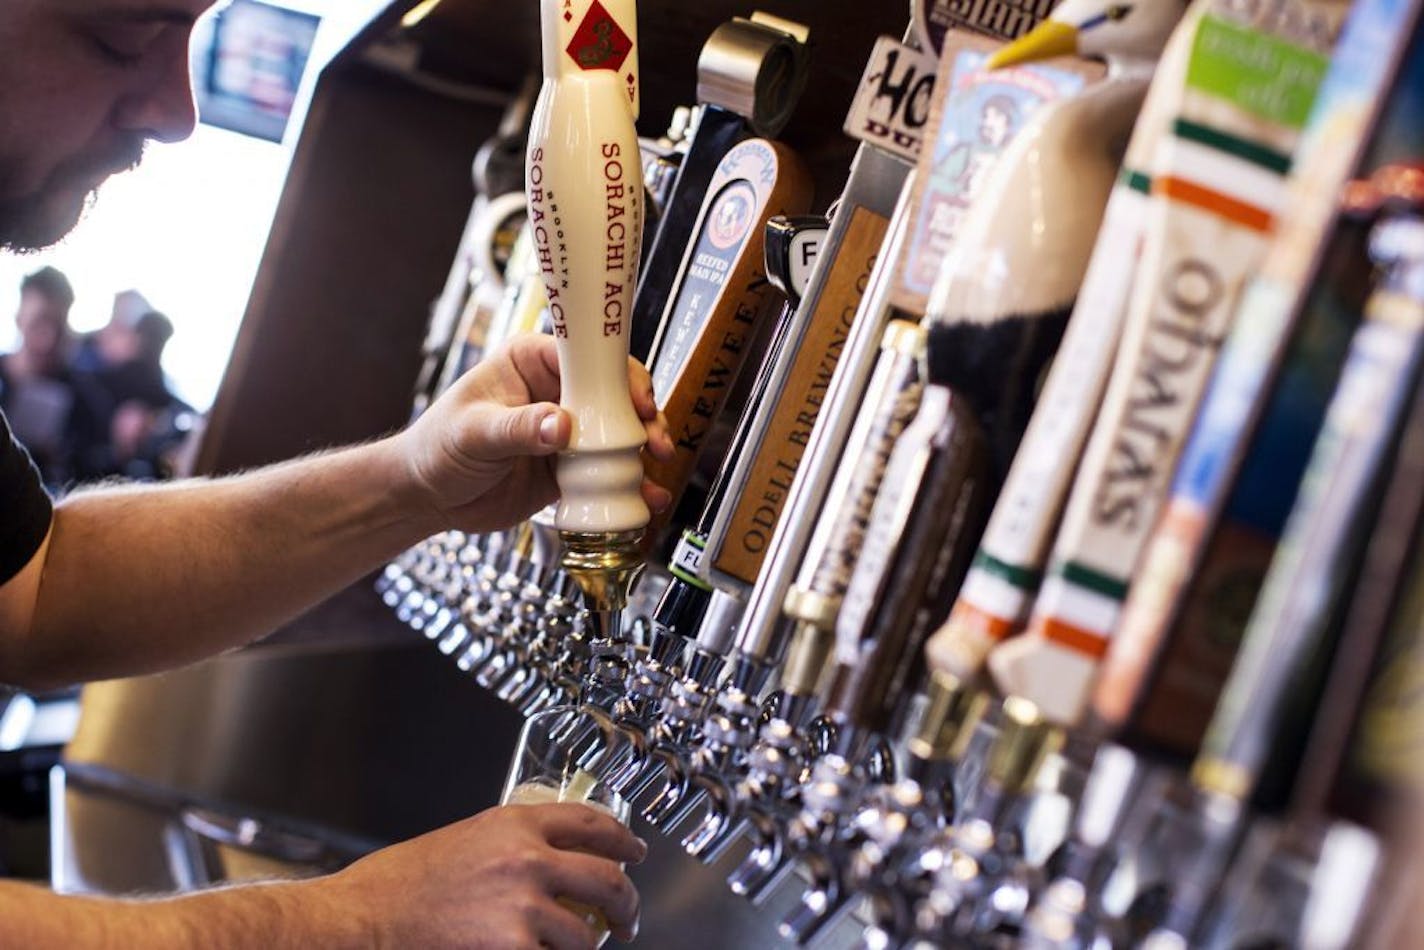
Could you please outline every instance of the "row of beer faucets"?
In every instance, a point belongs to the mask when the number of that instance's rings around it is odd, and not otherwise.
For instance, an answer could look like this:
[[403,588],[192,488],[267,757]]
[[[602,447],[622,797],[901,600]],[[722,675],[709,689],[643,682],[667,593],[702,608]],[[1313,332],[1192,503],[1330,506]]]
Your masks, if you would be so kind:
[[[637,140],[638,52],[633,0],[543,0],[544,82],[531,122],[525,96],[475,164],[479,197],[450,284],[435,307],[419,404],[510,333],[549,332],[557,338],[575,439],[559,462],[560,504],[510,531],[477,537],[450,530],[403,554],[377,582],[385,603],[481,684],[528,715],[550,714],[576,761],[704,863],[731,859],[730,888],[758,903],[794,878],[805,890],[780,932],[810,943],[855,916],[864,946],[1233,946],[1257,938],[1318,947],[1346,946],[1387,857],[1372,834],[1323,804],[1338,787],[1280,793],[1270,821],[1252,818],[1266,785],[1307,786],[1281,748],[1340,765],[1340,737],[1320,739],[1291,698],[1342,636],[1371,651],[1395,615],[1340,621],[1351,600],[1387,601],[1419,571],[1405,555],[1358,576],[1341,565],[1387,559],[1355,524],[1419,525],[1424,448],[1405,436],[1424,413],[1424,173],[1395,165],[1347,188],[1348,161],[1318,159],[1294,193],[1292,155],[1309,110],[1246,103],[1210,78],[1231,55],[1286,57],[1278,100],[1314,96],[1346,12],[1339,1],[1291,0],[1254,11],[1227,0],[1068,0],[1048,18],[1032,4],[924,4],[904,41],[879,40],[845,127],[861,141],[844,190],[827,217],[812,216],[810,173],[776,136],[807,83],[807,28],[766,14],[731,20],[710,37],[698,66],[699,101],[661,140]],[[1235,452],[1291,488],[1269,544],[1230,551],[1257,579],[1238,636],[1203,660],[1173,661],[1211,687],[1169,681],[1163,662],[1188,609],[1225,529],[1199,526],[1184,549],[1172,470],[1193,463],[1209,509],[1239,511],[1238,477],[1206,466]],[[1293,223],[1332,262],[1340,307],[1304,317],[1283,313],[1235,349],[1230,322],[1256,270],[1303,296],[1310,274],[1271,243],[1291,194],[1325,210]],[[1260,449],[1278,410],[1247,360],[1322,369],[1313,451],[1290,464]],[[671,516],[651,519],[640,498],[642,428],[624,390],[628,352],[646,360],[678,446],[677,459],[648,465],[679,501]],[[1191,426],[1244,394],[1264,415]],[[1336,354],[1300,353],[1291,341],[1334,326]],[[1360,126],[1332,145],[1356,155],[1370,129]],[[1225,382],[1210,382],[1217,350],[1239,370]],[[1142,563],[1160,572],[1125,593]],[[648,551],[668,562],[642,571]]]

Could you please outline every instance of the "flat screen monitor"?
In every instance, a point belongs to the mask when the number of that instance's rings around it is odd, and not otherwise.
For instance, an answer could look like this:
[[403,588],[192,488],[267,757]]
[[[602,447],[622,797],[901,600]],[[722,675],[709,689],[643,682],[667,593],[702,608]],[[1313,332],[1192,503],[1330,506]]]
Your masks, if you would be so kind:
[[205,123],[276,142],[282,141],[321,18],[316,15],[253,0],[235,0],[217,13],[212,29],[213,38],[204,63],[201,59],[197,94],[200,120]]

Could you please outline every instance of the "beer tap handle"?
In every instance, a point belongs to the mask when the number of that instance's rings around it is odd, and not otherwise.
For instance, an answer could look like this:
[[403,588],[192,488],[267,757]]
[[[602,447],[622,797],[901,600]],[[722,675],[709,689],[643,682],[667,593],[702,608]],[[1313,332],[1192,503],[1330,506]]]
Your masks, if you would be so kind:
[[[702,623],[715,591],[702,560],[709,528],[729,499],[730,472],[747,445],[748,419],[768,393],[770,372],[783,343],[788,325],[801,296],[806,267],[796,268],[795,261],[814,258],[819,239],[825,234],[826,219],[814,216],[793,217],[775,216],[767,222],[765,236],[765,271],[768,282],[787,297],[769,337],[768,355],[759,368],[746,407],[726,451],[726,458],[714,479],[697,523],[683,532],[668,568],[674,579],[657,607],[659,624],[687,637]],[[713,611],[720,624],[726,611]]]
[[[765,279],[784,295],[784,302],[770,333],[766,351],[698,526],[705,548],[716,549],[729,521],[741,525],[746,535],[740,569],[730,577],[721,555],[711,564],[703,557],[697,571],[703,580],[720,588],[739,590],[754,582],[760,561],[768,546],[779,496],[776,487],[761,497],[747,490],[750,486],[738,476],[745,455],[751,448],[758,414],[772,405],[779,405],[787,394],[787,385],[777,383],[795,321],[829,226],[825,216],[809,215],[792,217],[778,216],[767,221],[764,245]],[[785,485],[794,474],[795,461],[782,467],[778,485]]]
[[1284,783],[1296,772],[1327,669],[1340,647],[1347,587],[1353,583],[1384,486],[1416,394],[1424,388],[1424,170],[1415,168],[1401,178],[1371,236],[1371,254],[1383,275],[1371,296],[1322,427],[1279,547],[1274,555],[1238,654],[1193,769],[1193,778],[1203,787],[1239,798],[1255,796],[1274,809],[1287,791]]
[[750,136],[776,136],[788,120],[809,78],[808,29],[800,24],[756,12],[751,18],[736,17],[715,29],[703,46],[697,65],[697,108],[694,128],[670,192],[658,230],[649,247],[648,258],[633,306],[632,354],[647,361],[665,315],[666,303],[682,269],[686,250],[695,239],[699,209],[714,192],[712,181],[729,150]]
[[771,216],[803,213],[810,204],[812,188],[809,172],[796,154],[777,142],[750,138],[727,152],[711,182],[655,340],[649,365],[659,409],[665,413],[677,452],[670,461],[648,460],[648,475],[673,494],[673,510],[685,489],[736,381],[762,335],[762,323],[777,302],[776,290],[766,281],[764,265],[765,226]]
[[638,104],[635,0],[542,0],[544,80],[531,128],[526,176],[531,227],[560,361],[563,406],[573,418],[572,439],[555,466],[561,497],[555,519],[566,546],[564,567],[578,580],[597,618],[609,626],[626,601],[627,588],[641,567],[639,542],[650,515],[641,495],[644,428],[631,399],[628,382],[628,326],[641,237],[643,183],[635,120]]
[[903,693],[919,679],[923,644],[931,625],[943,618],[964,574],[981,519],[986,481],[986,451],[982,431],[948,389],[934,382],[925,389],[919,413],[897,443],[886,471],[837,621],[836,657],[852,688],[845,713],[862,728],[885,734],[889,729]]
[[[809,215],[793,217],[776,216],[768,221],[765,233],[765,275],[770,284],[786,297],[770,333],[764,357],[695,529],[685,533],[680,549],[697,546],[696,562],[675,565],[673,570],[711,595],[698,631],[693,662],[709,675],[717,674],[731,646],[742,607],[742,596],[750,582],[740,577],[728,578],[706,561],[705,552],[714,524],[722,522],[728,510],[752,509],[758,501],[733,488],[733,476],[747,447],[754,418],[762,404],[775,401],[782,395],[772,387],[772,381],[827,226],[825,217]],[[769,525],[761,535],[761,551],[749,554],[752,579],[769,537]],[[693,677],[706,681],[706,676],[693,671]]]
[[[788,616],[798,624],[800,640],[823,639],[825,643],[803,645],[807,659],[829,648],[841,599],[848,585],[858,549],[869,524],[870,510],[896,440],[911,421],[924,386],[921,364],[926,334],[920,326],[906,321],[893,321],[885,331],[880,356],[868,386],[867,397],[853,427],[844,458],[829,495],[833,502],[827,505],[796,586],[788,593],[785,606]],[[776,645],[763,626],[746,625],[735,643],[738,654],[766,662],[772,660]],[[804,667],[800,679],[816,679],[819,675]]]

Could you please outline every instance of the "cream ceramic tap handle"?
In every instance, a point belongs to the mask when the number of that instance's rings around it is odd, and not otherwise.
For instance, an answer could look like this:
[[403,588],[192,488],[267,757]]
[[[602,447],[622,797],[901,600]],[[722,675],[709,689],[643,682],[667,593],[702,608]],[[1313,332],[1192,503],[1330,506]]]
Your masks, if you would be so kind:
[[562,380],[562,405],[573,417],[572,443],[557,461],[556,477],[562,494],[555,520],[560,531],[587,534],[639,532],[650,518],[641,496],[643,425],[630,399],[627,371],[628,323],[640,249],[643,179],[634,121],[638,105],[635,0],[542,0],[544,78],[530,132],[526,180],[535,250],[557,341]]

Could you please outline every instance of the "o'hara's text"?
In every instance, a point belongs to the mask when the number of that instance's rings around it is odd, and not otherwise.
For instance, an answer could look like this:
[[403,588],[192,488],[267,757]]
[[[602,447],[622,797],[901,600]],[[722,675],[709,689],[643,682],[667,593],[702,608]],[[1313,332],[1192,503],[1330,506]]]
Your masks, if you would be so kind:
[[1093,503],[1096,523],[1129,531],[1141,530],[1144,504],[1155,491],[1164,472],[1163,457],[1178,442],[1184,414],[1191,412],[1205,357],[1222,345],[1219,326],[1223,321],[1223,304],[1231,302],[1222,277],[1206,260],[1187,256],[1173,264],[1164,275],[1141,361],[1112,450],[1111,461]]

